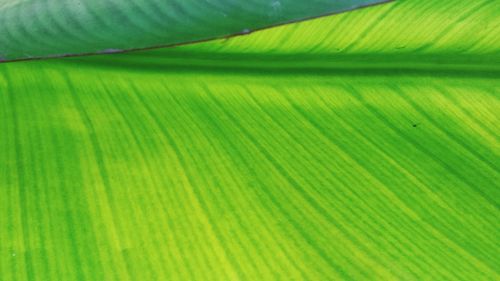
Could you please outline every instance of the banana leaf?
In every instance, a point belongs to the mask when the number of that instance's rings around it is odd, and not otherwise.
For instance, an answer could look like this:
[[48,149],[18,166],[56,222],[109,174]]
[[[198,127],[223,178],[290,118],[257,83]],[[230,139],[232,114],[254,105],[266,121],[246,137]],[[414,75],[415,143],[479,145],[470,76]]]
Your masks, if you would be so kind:
[[[119,54],[7,63],[0,64],[0,280],[416,280],[500,280],[500,116],[500,5],[498,1],[401,0],[391,3],[271,29],[244,36],[179,47]],[[1,18],[0,30],[8,30],[22,20],[24,28],[16,37],[26,44],[17,55],[46,56],[48,48],[58,29],[45,37],[29,31],[30,18],[37,18],[37,8],[16,17]],[[0,1],[0,11],[12,4],[57,5],[54,1]],[[16,50],[14,43],[1,37],[0,50]],[[95,37],[106,38],[110,27]]]

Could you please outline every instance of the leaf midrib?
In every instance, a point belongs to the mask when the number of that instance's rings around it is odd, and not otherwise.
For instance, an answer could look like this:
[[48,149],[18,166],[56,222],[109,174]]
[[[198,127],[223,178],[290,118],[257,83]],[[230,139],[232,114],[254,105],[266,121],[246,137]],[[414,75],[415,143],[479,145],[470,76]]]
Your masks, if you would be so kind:
[[159,52],[143,52],[128,54],[70,58],[58,60],[63,64],[76,64],[80,67],[86,67],[113,70],[149,72],[177,73],[181,72],[204,73],[227,73],[233,75],[247,75],[266,76],[271,74],[281,76],[342,76],[346,75],[351,76],[417,76],[478,78],[495,79],[500,76],[500,63],[497,56],[488,54],[481,55],[417,54],[287,54],[275,55],[271,54],[217,53],[189,52],[172,50]]

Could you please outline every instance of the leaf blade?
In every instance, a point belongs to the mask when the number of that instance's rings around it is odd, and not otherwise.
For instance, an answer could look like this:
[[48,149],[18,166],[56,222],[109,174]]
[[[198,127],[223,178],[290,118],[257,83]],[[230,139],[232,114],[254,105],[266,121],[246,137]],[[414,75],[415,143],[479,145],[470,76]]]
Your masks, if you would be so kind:
[[[499,164],[500,154],[498,54],[493,36],[498,30],[493,1],[483,1],[489,8],[465,19],[456,11],[467,10],[471,2],[426,0],[422,1],[401,1],[376,28],[369,24],[389,10],[388,5],[271,30],[245,37],[193,46],[120,55],[31,62],[0,65],[0,221],[7,226],[0,231],[0,279],[11,280],[107,280],[282,280],[376,279],[385,280],[499,280]],[[468,27],[449,34],[446,44],[435,36],[447,29],[442,20],[464,24]],[[429,18],[439,19],[434,26],[422,25]],[[337,48],[354,44],[352,48],[339,52]],[[405,43],[406,49],[395,48]]]
[[292,0],[278,0],[274,1],[260,0],[237,2],[226,0],[206,1],[184,0],[157,1],[153,0],[141,1],[133,0],[121,1],[107,0],[103,1],[91,0],[65,0],[58,3],[33,0],[23,1],[3,0],[0,4],[0,58],[5,61],[35,58],[43,58],[87,54],[122,52],[128,50],[177,45],[247,33],[268,27],[344,11],[385,2],[388,0],[316,0],[310,3]]

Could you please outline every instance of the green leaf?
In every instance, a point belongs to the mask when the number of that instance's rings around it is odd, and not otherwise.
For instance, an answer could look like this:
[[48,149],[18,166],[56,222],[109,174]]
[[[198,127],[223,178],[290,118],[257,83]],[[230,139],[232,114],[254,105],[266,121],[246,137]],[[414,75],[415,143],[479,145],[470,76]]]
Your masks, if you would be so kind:
[[0,0],[0,60],[13,60],[99,53],[114,53],[129,50],[182,44],[241,34],[246,34],[259,29],[305,19],[344,11],[388,1],[389,0],[316,0],[312,1],[282,0],[260,0],[242,1],[220,0],[205,1],[193,0],[128,0],[124,1],[106,0],[67,0],[51,1],[29,0]]
[[500,144],[500,79],[500,11],[498,1],[481,0],[473,1],[407,0],[259,32],[252,35],[175,48],[123,54],[0,64],[0,280],[392,280],[500,280]]

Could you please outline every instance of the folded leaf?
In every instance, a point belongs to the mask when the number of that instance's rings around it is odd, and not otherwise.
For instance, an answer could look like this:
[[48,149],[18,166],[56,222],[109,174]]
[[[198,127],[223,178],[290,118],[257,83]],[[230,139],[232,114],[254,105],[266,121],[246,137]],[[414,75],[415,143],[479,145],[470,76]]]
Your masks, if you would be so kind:
[[128,50],[180,44],[240,34],[246,34],[259,29],[286,23],[343,11],[383,2],[389,0],[316,0],[312,1],[290,0],[258,0],[244,1],[222,0],[205,1],[193,0],[128,0],[124,1],[106,0],[67,0],[51,1],[29,0],[0,0],[0,60],[10,60],[74,55],[92,53],[113,53]]

